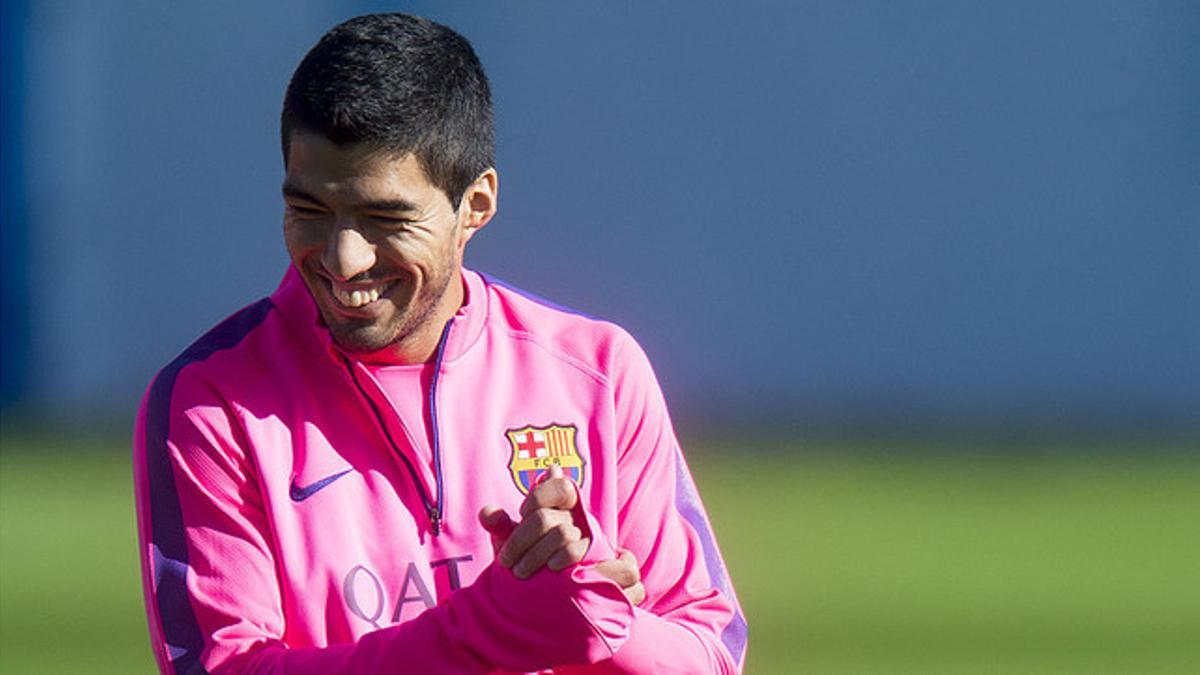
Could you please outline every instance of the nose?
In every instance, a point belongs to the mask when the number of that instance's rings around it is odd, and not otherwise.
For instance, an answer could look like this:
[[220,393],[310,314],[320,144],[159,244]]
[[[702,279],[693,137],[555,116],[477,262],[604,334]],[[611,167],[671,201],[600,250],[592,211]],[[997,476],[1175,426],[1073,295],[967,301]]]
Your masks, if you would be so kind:
[[322,256],[322,264],[329,273],[338,280],[346,281],[369,271],[375,264],[375,247],[354,227],[337,227],[331,233]]

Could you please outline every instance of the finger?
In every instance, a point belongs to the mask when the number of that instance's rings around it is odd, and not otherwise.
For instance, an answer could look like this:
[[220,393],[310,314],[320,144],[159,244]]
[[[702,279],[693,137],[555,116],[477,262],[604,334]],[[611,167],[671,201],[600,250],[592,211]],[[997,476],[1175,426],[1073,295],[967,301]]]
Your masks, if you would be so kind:
[[616,583],[624,590],[640,583],[640,572],[632,555],[627,552],[616,559],[605,560],[596,565],[596,571]]
[[501,506],[493,504],[487,504],[481,508],[478,514],[478,519],[481,525],[490,533],[507,537],[516,526],[516,524]]
[[583,537],[577,541],[570,543],[556,551],[547,562],[546,566],[554,571],[559,571],[564,569],[583,560],[590,546],[590,538]]
[[501,507],[493,504],[487,504],[478,512],[478,520],[485,530],[489,532],[494,553],[498,552],[501,547],[510,537],[517,525]]
[[628,588],[624,588],[623,591],[632,604],[636,606],[641,604],[645,600],[646,594],[644,585],[640,582],[639,582]]
[[543,481],[533,488],[529,493],[520,508],[522,518],[535,510],[545,508],[567,510],[574,508],[578,500],[578,494],[574,485],[571,481],[560,475]]
[[564,478],[564,473],[561,465],[557,464],[552,464],[549,471],[550,477],[552,479]]
[[545,566],[552,555],[557,551],[572,543],[577,542],[581,536],[580,530],[570,523],[564,523],[556,526],[536,541],[512,567],[514,574],[521,579],[527,578]]
[[552,509],[539,509],[525,516],[521,522],[515,527],[507,538],[498,554],[497,559],[503,566],[510,567],[523,557],[528,550],[553,528],[560,524],[568,524],[573,525],[569,512]]
[[639,605],[645,600],[646,594],[645,588],[640,579],[640,571],[638,567],[636,558],[629,550],[621,550],[617,559],[606,560],[596,565],[596,570],[619,585],[626,596],[633,605]]

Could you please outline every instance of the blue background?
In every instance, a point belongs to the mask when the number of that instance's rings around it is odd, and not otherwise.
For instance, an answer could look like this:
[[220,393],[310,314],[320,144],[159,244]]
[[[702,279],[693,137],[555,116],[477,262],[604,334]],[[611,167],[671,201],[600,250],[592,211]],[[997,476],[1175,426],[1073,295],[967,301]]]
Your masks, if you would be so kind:
[[622,323],[649,351],[676,415],[701,428],[763,425],[787,431],[839,430],[1200,434],[1200,6],[1186,2],[981,2],[413,3],[311,2],[282,11],[268,3],[97,3],[74,1],[4,4],[3,393],[6,419],[131,423],[138,396],[157,370],[213,323],[274,289],[287,264],[280,233],[278,110],[290,73],[308,48],[335,22],[366,11],[402,9],[448,23],[472,40],[492,80],[497,107],[501,210],[468,252],[468,263],[549,298]]

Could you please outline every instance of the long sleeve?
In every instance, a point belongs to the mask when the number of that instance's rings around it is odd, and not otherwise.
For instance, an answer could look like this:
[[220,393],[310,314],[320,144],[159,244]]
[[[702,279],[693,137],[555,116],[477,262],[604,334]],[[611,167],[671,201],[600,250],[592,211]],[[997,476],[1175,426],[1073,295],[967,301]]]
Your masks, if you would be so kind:
[[316,647],[290,647],[271,527],[251,457],[230,405],[201,379],[170,368],[159,377],[144,399],[135,434],[135,479],[144,588],[154,653],[164,673],[376,673],[380,672],[479,673],[496,670],[529,671],[569,663],[592,663],[611,657],[626,640],[635,612],[619,588],[593,570],[593,562],[613,554],[600,542],[582,565],[557,573],[544,570],[528,580],[518,580],[506,569],[492,563],[476,579],[413,619],[367,633],[354,642]]
[[646,356],[631,338],[626,338],[613,349],[616,433],[621,453],[617,461],[620,508],[616,546],[630,550],[639,561],[647,598],[636,611],[630,638],[612,660],[595,667],[594,672],[715,673],[740,672],[745,660],[746,624],[707,518],[674,433],[659,386]]
[[[596,662],[609,657],[623,644],[632,613],[618,588],[582,567],[563,575],[546,572],[524,581],[516,579],[508,570],[493,564],[472,584],[457,591],[443,603],[402,624],[370,632],[354,643],[315,648],[284,648],[279,642],[230,658],[220,672],[305,674],[410,672],[415,673],[486,673],[499,669],[518,672],[538,670],[565,663]],[[606,618],[594,626],[586,619],[587,614]],[[585,609],[576,605],[577,601],[590,605]]]

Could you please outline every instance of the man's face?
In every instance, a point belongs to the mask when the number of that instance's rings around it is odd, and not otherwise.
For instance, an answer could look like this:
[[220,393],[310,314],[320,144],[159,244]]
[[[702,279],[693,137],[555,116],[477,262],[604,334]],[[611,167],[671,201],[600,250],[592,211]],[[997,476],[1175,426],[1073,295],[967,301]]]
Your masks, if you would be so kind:
[[410,154],[399,158],[362,145],[338,146],[319,134],[297,132],[290,140],[288,166],[283,188],[285,203],[284,236],[293,265],[298,269],[335,341],[347,350],[363,353],[387,349],[406,363],[426,361],[434,351],[443,326],[461,304],[463,295],[460,273],[465,243],[495,213],[496,173],[490,169],[468,189],[456,211],[443,191],[429,182],[418,160]]

